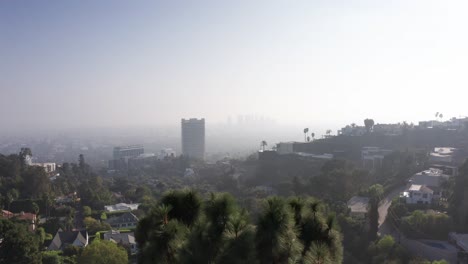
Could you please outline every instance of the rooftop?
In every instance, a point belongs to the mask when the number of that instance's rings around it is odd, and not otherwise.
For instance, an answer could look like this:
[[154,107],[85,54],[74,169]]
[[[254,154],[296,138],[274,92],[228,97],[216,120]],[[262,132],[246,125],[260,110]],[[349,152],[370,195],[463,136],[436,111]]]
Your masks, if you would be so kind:
[[119,203],[120,204],[110,205],[104,206],[106,211],[110,212],[117,211],[129,211],[138,209],[138,206],[141,204],[137,203],[133,204]]
[[454,233],[449,233],[449,235],[450,239],[454,240],[457,245],[458,246],[464,250],[464,251],[468,251],[468,234],[464,234],[458,233],[452,232]]
[[429,193],[433,193],[433,190],[432,190],[426,186],[424,185],[418,185],[414,184],[409,187],[408,191],[415,191]]
[[419,172],[414,175],[423,175],[437,177],[442,176],[444,175],[442,170],[441,169],[431,168],[430,169]]
[[348,201],[347,205],[351,210],[351,212],[356,213],[367,213],[368,209],[369,197],[355,196]]
[[445,155],[453,155],[453,154],[456,150],[456,148],[448,147],[436,147],[432,153],[432,154]]

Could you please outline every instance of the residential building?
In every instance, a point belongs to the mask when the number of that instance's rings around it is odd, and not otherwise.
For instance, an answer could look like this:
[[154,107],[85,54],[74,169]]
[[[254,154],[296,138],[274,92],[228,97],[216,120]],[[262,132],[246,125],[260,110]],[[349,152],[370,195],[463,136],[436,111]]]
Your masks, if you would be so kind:
[[441,183],[445,180],[449,179],[449,175],[444,174],[442,170],[433,168],[430,168],[430,169],[417,173],[412,176],[409,181],[412,184],[420,185],[424,185],[430,187],[439,187]]
[[103,239],[109,241],[113,242],[117,244],[125,246],[130,248],[131,254],[135,254],[138,252],[137,245],[134,234],[133,232],[125,233],[121,233],[120,231],[112,230],[103,234]]
[[205,153],[205,118],[199,119],[192,118],[190,119],[182,119],[181,121],[182,155],[198,159],[204,159]]
[[134,145],[132,146],[114,147],[113,154],[113,158],[114,160],[127,159],[132,157],[136,157],[140,155],[144,154],[144,150],[143,146],[139,145]]
[[402,198],[403,197],[404,197],[406,201],[407,204],[431,204],[433,200],[434,191],[426,186],[424,185],[420,185],[412,184],[408,189],[407,191],[403,192]]
[[106,212],[118,212],[137,210],[139,205],[141,204],[137,203],[133,204],[121,203],[117,203],[119,204],[104,206]]
[[55,171],[56,169],[56,163],[48,162],[46,163],[33,163],[30,165],[34,166],[38,166],[44,168],[45,172],[47,173],[51,173]]
[[62,250],[66,248],[67,246],[71,245],[79,247],[86,247],[88,244],[89,239],[88,234],[86,230],[76,231],[78,230],[72,231],[64,231],[60,228],[52,240],[48,248],[48,250]]
[[361,155],[362,163],[363,167],[368,169],[373,170],[380,168],[382,165],[383,160],[385,156],[392,153],[392,150],[380,149],[382,148],[376,147],[363,147],[361,151]]
[[114,147],[113,154],[113,159],[108,161],[108,165],[109,169],[122,170],[123,170],[127,169],[129,160],[144,155],[144,150],[143,146],[139,145],[134,145],[132,146]]
[[1,213],[0,218],[11,219],[16,219],[24,221],[29,224],[28,225],[28,230],[32,232],[35,231],[37,222],[37,218],[36,214],[32,213],[27,213],[23,212],[17,213],[13,213],[9,211],[5,210],[2,210]]
[[338,135],[349,136],[361,136],[368,132],[367,131],[366,127],[362,126],[353,126],[347,125],[347,126],[338,131]]
[[300,152],[296,152],[298,153],[294,153],[298,156],[307,158],[312,159],[327,160],[331,160],[335,157],[333,156],[335,155],[327,153],[321,154],[315,154]]
[[432,163],[437,163],[450,164],[454,162],[455,161],[455,157],[457,150],[456,148],[448,147],[436,147],[430,154],[429,158],[429,162]]
[[350,210],[351,215],[358,218],[364,219],[366,216],[368,212],[370,199],[367,197],[358,196],[354,196],[347,202],[347,206]]
[[401,135],[403,132],[403,125],[398,123],[399,124],[377,124],[373,126],[373,132],[376,133],[385,135],[390,136],[394,136]]
[[166,148],[162,149],[159,153],[158,157],[159,159],[163,159],[172,157],[176,157],[176,151],[171,148]]
[[465,234],[453,232],[449,233],[449,243],[450,243],[456,247],[458,252],[457,256],[458,258],[457,263],[468,263],[468,234]]
[[295,152],[294,150],[294,146],[296,142],[281,142],[276,145],[276,152],[280,155],[291,154]]
[[443,174],[450,176],[457,176],[458,174],[458,167],[456,166],[447,165],[435,164],[430,164],[431,168],[437,169],[441,170]]
[[137,225],[139,220],[134,214],[130,212],[127,212],[119,216],[110,218],[106,221],[112,228],[135,228]]

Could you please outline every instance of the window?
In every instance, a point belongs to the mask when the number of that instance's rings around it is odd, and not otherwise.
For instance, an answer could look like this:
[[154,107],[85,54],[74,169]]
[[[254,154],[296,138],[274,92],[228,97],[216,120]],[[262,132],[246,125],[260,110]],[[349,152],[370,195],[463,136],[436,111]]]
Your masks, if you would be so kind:
[[427,198],[429,196],[427,194],[423,194],[423,198]]

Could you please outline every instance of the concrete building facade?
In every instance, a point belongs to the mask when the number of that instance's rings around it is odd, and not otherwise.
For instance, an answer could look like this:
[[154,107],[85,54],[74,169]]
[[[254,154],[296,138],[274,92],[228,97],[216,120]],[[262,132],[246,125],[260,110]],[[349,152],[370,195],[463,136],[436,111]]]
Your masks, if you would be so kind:
[[190,119],[182,119],[181,121],[182,155],[198,159],[204,159],[205,153],[205,118],[199,119],[192,118]]

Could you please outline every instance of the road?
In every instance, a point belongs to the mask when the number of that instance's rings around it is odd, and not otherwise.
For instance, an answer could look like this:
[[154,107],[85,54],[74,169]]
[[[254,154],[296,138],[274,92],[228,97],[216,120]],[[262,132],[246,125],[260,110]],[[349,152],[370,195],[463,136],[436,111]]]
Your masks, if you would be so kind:
[[378,209],[379,213],[379,234],[381,235],[385,235],[389,234],[393,236],[394,236],[396,240],[398,235],[397,233],[388,221],[386,221],[388,213],[389,208],[391,205],[392,201],[394,198],[399,196],[399,194],[405,190],[407,186],[402,186],[397,188],[388,194],[386,196],[381,202]]
[[399,196],[399,194],[405,190],[406,186],[402,186],[398,188],[389,193],[381,202],[378,210],[379,212],[379,227],[384,223],[387,217],[388,211],[389,208],[394,198]]

